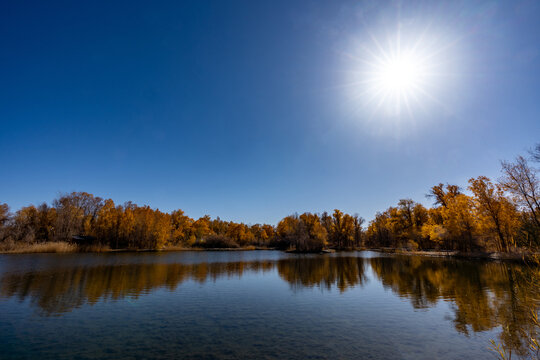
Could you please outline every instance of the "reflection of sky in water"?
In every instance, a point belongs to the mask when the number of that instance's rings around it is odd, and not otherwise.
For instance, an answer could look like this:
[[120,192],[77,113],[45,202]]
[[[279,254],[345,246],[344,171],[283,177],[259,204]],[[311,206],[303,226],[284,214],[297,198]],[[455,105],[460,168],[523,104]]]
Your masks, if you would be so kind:
[[304,358],[308,356],[328,358],[460,358],[464,357],[493,358],[488,349],[490,338],[498,338],[500,322],[514,321],[511,325],[526,327],[525,313],[515,306],[523,300],[530,286],[508,286],[524,284],[526,270],[518,265],[410,257],[395,257],[348,253],[322,256],[314,255],[300,256],[268,251],[249,252],[189,252],[146,254],[17,255],[0,257],[0,351],[10,357],[33,357],[39,352],[43,358],[101,357],[110,358],[126,357],[165,358],[191,356],[229,358],[247,357]]

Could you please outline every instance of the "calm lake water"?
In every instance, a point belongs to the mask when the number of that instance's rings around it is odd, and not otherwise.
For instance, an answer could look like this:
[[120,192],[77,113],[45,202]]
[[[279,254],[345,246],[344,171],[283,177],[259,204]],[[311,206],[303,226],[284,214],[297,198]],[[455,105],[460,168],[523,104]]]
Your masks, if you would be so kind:
[[351,252],[321,255],[296,255],[273,251],[241,251],[237,252],[180,252],[156,253],[0,255],[0,359],[147,359],[212,358],[227,359],[246,358],[283,359],[494,359],[489,340],[501,341],[517,350],[522,340],[520,331],[529,329],[530,297],[537,295],[539,285],[530,282],[530,269],[519,264],[404,256],[387,256],[371,252]]

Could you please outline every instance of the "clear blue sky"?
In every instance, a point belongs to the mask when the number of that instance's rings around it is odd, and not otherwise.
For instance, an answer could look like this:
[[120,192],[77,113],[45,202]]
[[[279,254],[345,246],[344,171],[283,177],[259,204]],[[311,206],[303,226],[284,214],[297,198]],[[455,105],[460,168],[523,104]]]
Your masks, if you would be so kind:
[[[4,1],[0,6],[0,198],[14,209],[51,200],[61,192],[86,191],[122,203],[127,200],[168,211],[179,207],[195,218],[207,214],[235,221],[275,223],[289,213],[339,209],[371,219],[377,210],[383,210],[405,196],[429,204],[424,196],[431,186],[442,181],[464,185],[469,177],[481,175],[498,178],[500,159],[510,159],[540,141],[540,3],[536,1],[450,1],[446,2],[322,1],[198,1]],[[432,100],[420,99],[410,113],[390,113],[363,100],[354,82],[375,44],[400,31],[411,41],[425,33],[432,39],[427,51],[435,51],[434,68],[438,73],[426,87]]]

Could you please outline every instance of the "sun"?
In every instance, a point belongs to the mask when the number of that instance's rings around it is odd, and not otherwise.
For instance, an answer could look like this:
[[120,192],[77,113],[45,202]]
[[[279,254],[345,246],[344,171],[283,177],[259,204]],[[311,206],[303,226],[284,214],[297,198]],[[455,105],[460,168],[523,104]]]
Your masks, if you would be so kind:
[[378,38],[372,35],[355,43],[356,49],[346,55],[352,60],[350,71],[345,73],[346,78],[345,83],[351,102],[355,108],[362,109],[363,114],[367,109],[368,119],[376,118],[417,119],[435,104],[442,105],[438,98],[440,91],[440,79],[445,76],[442,66],[441,56],[444,43],[438,41],[426,31],[410,32],[406,34],[399,31],[393,35]]
[[372,54],[372,58],[367,63],[366,69],[363,72],[364,95],[368,103],[375,103],[378,108],[384,108],[387,112],[400,116],[405,112],[412,114],[413,104],[423,101],[428,94],[427,89],[429,87],[430,69],[429,56],[425,56],[418,48],[403,49],[403,43],[398,45],[386,51],[379,49],[379,54]]
[[414,91],[421,85],[421,81],[423,77],[422,65],[420,59],[416,58],[413,54],[396,57],[383,62],[380,65],[374,74],[374,81],[379,83],[375,85],[388,92],[401,92],[405,93]]

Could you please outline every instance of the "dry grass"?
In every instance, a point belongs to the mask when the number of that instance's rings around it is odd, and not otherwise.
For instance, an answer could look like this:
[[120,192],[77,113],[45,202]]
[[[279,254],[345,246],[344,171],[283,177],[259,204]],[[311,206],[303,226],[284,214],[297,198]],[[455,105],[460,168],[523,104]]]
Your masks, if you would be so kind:
[[44,243],[29,244],[19,243],[5,243],[0,245],[0,253],[65,253],[76,252],[78,249],[76,245],[70,244],[66,242],[48,242]]
[[95,253],[104,252],[111,252],[111,247],[110,249],[109,245],[94,244],[92,245],[82,245],[76,246],[76,251],[81,252],[97,252]]
[[[51,242],[31,244],[25,243],[4,242],[0,244],[0,253],[20,254],[27,253],[60,253],[83,252],[89,252],[93,253],[125,251],[129,249],[119,249],[113,250],[107,245],[101,245],[97,244],[93,245],[79,245],[79,246],[65,242]],[[204,251],[208,250],[215,251],[234,251],[257,250],[273,250],[270,248],[258,247],[251,245],[245,247],[227,248],[196,248],[182,246],[167,246],[160,250],[165,251]],[[141,250],[133,249],[132,251],[143,251]]]

